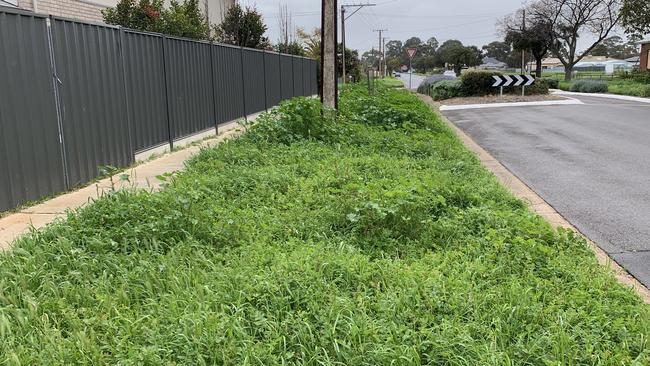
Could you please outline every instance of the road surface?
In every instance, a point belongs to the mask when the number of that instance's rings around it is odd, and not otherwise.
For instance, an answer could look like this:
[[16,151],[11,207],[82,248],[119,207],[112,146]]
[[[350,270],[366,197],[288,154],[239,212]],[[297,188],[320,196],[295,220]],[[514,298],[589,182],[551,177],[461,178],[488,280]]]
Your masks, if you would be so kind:
[[[418,75],[414,74],[412,75],[411,88],[409,89],[415,90],[418,88],[421,83],[425,80],[426,76]],[[406,88],[409,88],[409,74],[407,73],[401,73],[399,78],[404,84]]]
[[447,117],[541,196],[569,221],[646,286],[650,288],[650,104],[594,97],[579,96],[584,105],[516,107],[458,110],[443,112]]

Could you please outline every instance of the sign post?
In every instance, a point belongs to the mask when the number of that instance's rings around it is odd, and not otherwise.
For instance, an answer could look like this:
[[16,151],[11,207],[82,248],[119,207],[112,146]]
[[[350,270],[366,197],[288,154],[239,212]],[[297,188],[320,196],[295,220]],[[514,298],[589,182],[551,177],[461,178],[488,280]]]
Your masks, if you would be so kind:
[[415,55],[417,52],[417,48],[407,48],[407,52],[409,57],[409,89],[413,88],[412,87],[412,60]]

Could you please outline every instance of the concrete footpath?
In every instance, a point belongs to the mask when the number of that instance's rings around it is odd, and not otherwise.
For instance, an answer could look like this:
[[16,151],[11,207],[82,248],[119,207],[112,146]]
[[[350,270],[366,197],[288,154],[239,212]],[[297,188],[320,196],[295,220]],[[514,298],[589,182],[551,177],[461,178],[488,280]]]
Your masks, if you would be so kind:
[[[615,261],[602,249],[583,234],[553,207],[489,153],[480,146],[470,137],[452,123],[444,115],[438,114],[455,133],[468,149],[476,154],[483,165],[494,174],[499,181],[516,196],[526,202],[532,210],[545,219],[554,227],[560,227],[572,230],[585,238],[590,248],[594,252],[599,264],[612,270],[617,280],[622,284],[635,290],[641,297],[645,303],[650,304],[650,290],[629,273]],[[421,99],[436,109],[436,104],[429,96],[419,95]]]
[[[0,218],[0,250],[5,250],[10,248],[12,242],[21,235],[27,232],[33,227],[37,229],[42,228],[56,219],[65,216],[67,211],[79,208],[95,199],[104,192],[111,189],[111,178],[106,178],[75,191],[66,193],[31,207],[24,208],[15,213]],[[145,162],[118,174],[113,179],[116,190],[125,187],[143,189],[156,190],[160,188],[161,182],[156,177],[163,174],[182,170],[185,166],[185,162],[203,148],[213,146],[227,139],[235,137],[242,133],[240,126],[234,122],[219,127],[219,134],[177,151],[172,152],[150,161]],[[128,182],[121,183],[119,176],[123,174],[127,174],[129,178]],[[255,119],[252,115],[248,120]]]

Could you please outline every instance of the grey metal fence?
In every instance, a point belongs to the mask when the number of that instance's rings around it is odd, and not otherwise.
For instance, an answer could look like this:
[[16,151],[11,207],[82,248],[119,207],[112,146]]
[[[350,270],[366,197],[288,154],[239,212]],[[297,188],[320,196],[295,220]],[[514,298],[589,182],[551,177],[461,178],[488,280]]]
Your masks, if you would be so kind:
[[269,108],[294,96],[315,94],[316,61],[283,54],[170,37],[99,24],[93,24],[57,17],[48,17],[2,7],[0,12],[0,139],[0,211],[81,185],[97,177],[101,166],[125,167],[133,162],[136,154],[208,130],[217,129],[219,125]]

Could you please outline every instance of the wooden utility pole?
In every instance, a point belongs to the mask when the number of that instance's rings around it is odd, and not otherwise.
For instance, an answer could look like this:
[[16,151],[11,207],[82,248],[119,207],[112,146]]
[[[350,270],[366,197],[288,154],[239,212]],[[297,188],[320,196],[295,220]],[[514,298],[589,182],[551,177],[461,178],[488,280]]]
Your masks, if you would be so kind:
[[[345,55],[346,44],[345,21],[364,7],[369,6],[374,6],[377,4],[354,4],[350,5],[341,5],[341,22],[342,44],[342,75],[343,83],[347,83],[346,64],[346,53]],[[358,8],[352,12],[347,18],[345,14],[348,7],[353,8]]]
[[373,30],[373,32],[377,32],[379,33],[379,37],[378,48],[379,54],[378,58],[379,58],[378,68],[378,72],[381,73],[382,67],[382,32],[387,31],[386,29],[375,29],[377,30]]
[[388,39],[387,37],[383,37],[382,42],[382,57],[384,61],[383,65],[384,67],[382,75],[382,77],[383,79],[386,75],[387,77],[387,68],[386,59],[385,44],[387,39]]
[[325,107],[336,109],[338,106],[338,91],[336,65],[337,41],[337,17],[338,11],[337,0],[322,0],[321,35],[321,68],[322,72],[321,95],[321,101]]

